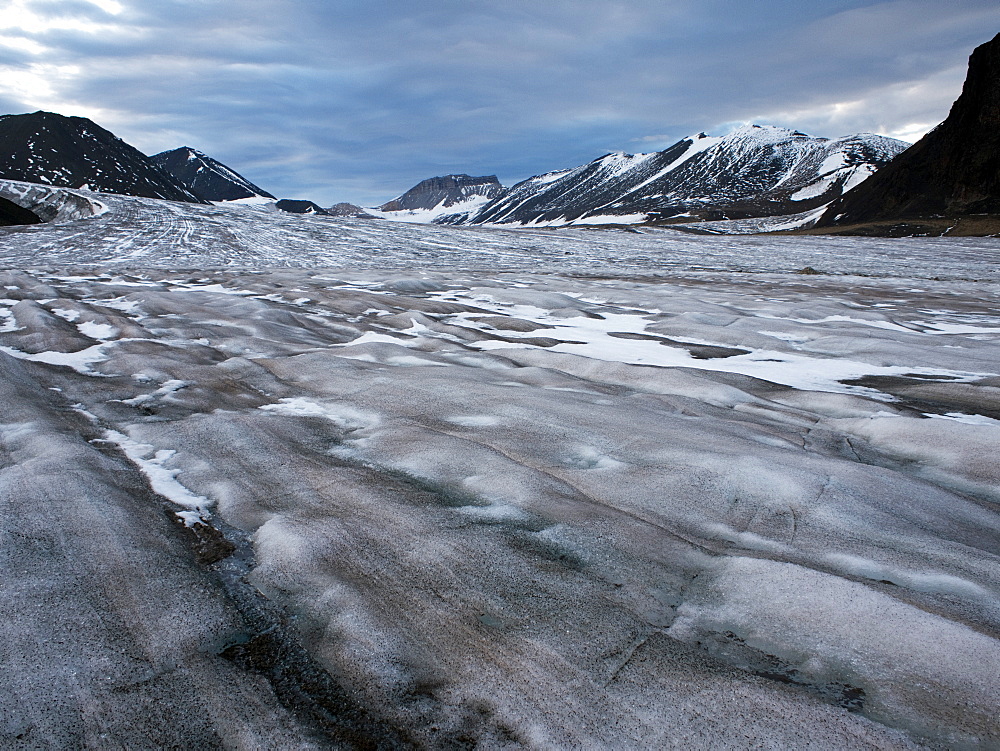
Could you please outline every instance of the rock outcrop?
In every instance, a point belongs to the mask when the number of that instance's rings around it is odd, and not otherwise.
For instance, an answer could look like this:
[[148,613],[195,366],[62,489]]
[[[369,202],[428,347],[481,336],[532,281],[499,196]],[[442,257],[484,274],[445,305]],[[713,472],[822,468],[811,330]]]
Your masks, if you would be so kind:
[[347,202],[340,202],[324,210],[331,216],[361,218],[376,218],[361,207]]
[[940,220],[951,220],[978,215],[1000,215],[1000,34],[974,50],[970,58],[968,74],[961,94],[954,104],[946,120],[862,185],[851,191],[829,208],[817,225],[823,227],[839,227],[869,223],[928,221],[931,228],[937,222],[947,229],[951,224]]
[[29,210],[5,198],[0,197],[0,226],[4,226],[37,224],[41,222],[41,218]]
[[275,206],[281,210],[290,213],[327,215],[327,211],[313,202],[308,200],[298,199],[281,199],[276,202]]

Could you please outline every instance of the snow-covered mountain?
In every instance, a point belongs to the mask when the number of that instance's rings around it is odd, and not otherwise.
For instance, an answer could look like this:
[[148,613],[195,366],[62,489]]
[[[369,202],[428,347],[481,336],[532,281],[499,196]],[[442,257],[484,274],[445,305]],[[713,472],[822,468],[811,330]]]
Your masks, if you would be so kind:
[[904,142],[868,133],[834,139],[816,138],[796,131],[770,126],[747,125],[721,138],[701,133],[682,140],[664,151],[644,154],[612,153],[576,168],[541,174],[515,185],[471,215],[442,215],[437,223],[485,223],[534,225],[633,223],[688,218],[711,220],[782,215],[806,211],[825,205],[866,178],[908,146]]
[[159,153],[150,157],[159,167],[170,174],[189,189],[209,201],[227,201],[260,198],[273,200],[275,197],[217,160],[195,149],[188,147],[181,147],[176,149]]
[[374,215],[401,221],[416,222],[433,222],[444,216],[453,217],[448,223],[457,223],[456,218],[465,219],[474,214],[493,199],[499,197],[505,191],[496,176],[471,176],[464,174],[452,174],[425,179],[400,196],[374,209],[368,211]]
[[149,158],[110,132],[86,118],[64,116],[47,112],[0,116],[0,178],[72,188],[86,187],[94,191],[187,202],[204,202],[201,198],[164,171]]

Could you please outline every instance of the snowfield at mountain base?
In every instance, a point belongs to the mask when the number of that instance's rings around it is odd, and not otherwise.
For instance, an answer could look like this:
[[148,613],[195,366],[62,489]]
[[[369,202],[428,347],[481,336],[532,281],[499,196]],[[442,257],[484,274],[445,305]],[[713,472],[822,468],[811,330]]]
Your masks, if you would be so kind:
[[[1000,270],[997,240],[693,236],[668,230],[502,230],[285,214],[269,206],[212,206],[59,191],[100,205],[91,217],[0,232],[0,432],[6,616],[0,628],[0,659],[9,690],[0,699],[0,745],[31,747],[349,747],[989,749],[1000,746]],[[2,195],[24,192],[24,184],[5,182]]]

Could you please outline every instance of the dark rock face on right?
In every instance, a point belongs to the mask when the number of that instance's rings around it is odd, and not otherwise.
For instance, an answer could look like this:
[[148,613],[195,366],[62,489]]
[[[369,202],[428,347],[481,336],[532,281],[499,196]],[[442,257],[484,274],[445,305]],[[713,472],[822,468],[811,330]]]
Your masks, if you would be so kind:
[[86,118],[65,116],[48,112],[36,112],[29,114],[0,116],[0,178],[71,188],[87,187],[93,191],[185,202],[204,203],[202,199],[161,169],[146,156],[110,132]]
[[832,205],[816,226],[840,226],[882,221],[951,218],[983,214],[1000,214],[1000,33],[989,42],[979,47],[971,54],[967,78],[962,92],[945,121],[867,181]]
[[423,209],[446,208],[465,201],[476,196],[481,196],[492,199],[500,195],[503,189],[495,175],[473,177],[463,173],[425,179],[397,198],[379,207],[383,211],[394,211]]

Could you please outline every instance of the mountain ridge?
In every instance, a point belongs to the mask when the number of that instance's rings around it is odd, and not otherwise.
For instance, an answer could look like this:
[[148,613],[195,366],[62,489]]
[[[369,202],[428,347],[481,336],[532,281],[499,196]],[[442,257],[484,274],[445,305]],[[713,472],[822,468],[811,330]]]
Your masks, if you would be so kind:
[[240,200],[259,197],[275,200],[274,196],[253,183],[228,166],[192,147],[183,146],[178,148],[158,153],[149,157],[156,164],[193,192],[210,201],[221,201]]
[[88,188],[95,191],[185,202],[204,203],[204,199],[189,190],[134,147],[87,118],[69,117],[54,113],[39,111],[34,113],[0,116],[0,178],[70,188]]
[[502,192],[503,188],[495,175],[481,176],[472,176],[465,174],[450,174],[425,179],[398,197],[378,207],[379,211],[385,212],[415,210],[431,210],[437,208],[449,208],[459,203],[467,202],[472,197],[494,198]]
[[581,166],[537,175],[516,184],[471,213],[440,216],[433,220],[443,224],[513,224],[537,226],[612,223],[667,223],[681,219],[710,220],[790,214],[820,208],[865,179],[905,149],[905,142],[873,134],[856,134],[833,139],[811,137],[798,131],[772,126],[747,125],[719,138],[700,133],[681,140],[663,151],[644,154],[610,153]]

